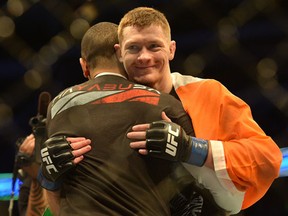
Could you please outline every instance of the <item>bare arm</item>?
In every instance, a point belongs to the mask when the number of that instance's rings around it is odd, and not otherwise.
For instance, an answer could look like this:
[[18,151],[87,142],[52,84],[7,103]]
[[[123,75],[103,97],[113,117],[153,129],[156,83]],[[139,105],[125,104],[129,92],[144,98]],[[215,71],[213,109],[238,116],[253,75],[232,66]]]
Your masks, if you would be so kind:
[[46,198],[45,198],[43,189],[40,185],[36,179],[33,179],[31,183],[30,191],[26,215],[33,216],[37,216],[42,215],[45,210],[45,209],[47,206]]
[[60,190],[56,191],[43,190],[45,191],[45,193],[46,199],[48,203],[48,205],[53,215],[53,216],[57,216],[59,215],[60,207]]
[[[42,215],[44,211],[47,206],[47,204],[42,187],[41,187],[36,178],[37,178],[37,174],[39,169],[39,164],[33,162],[30,164],[22,167],[23,170],[30,176],[31,180],[30,193],[29,191],[28,203],[27,207],[26,214],[27,215],[35,216]],[[35,146],[35,139],[33,134],[27,136],[19,148],[19,151],[28,155],[31,157],[33,155]]]

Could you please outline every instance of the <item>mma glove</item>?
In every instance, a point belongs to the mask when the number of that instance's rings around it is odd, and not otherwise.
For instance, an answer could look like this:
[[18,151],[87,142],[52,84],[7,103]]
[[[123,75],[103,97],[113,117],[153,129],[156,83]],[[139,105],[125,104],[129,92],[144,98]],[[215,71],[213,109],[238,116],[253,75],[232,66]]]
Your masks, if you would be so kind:
[[190,136],[186,134],[182,127],[172,122],[161,121],[157,121],[150,124],[150,128],[146,132],[146,147],[150,156],[167,160],[172,161],[179,161],[188,163],[194,165],[199,166],[203,166],[207,158],[208,152],[209,142],[206,140],[200,139]]
[[72,170],[75,166],[73,162],[74,156],[72,153],[72,148],[69,141],[67,141],[65,136],[56,136],[51,138],[50,138],[44,142],[41,148],[41,175],[47,179],[48,181],[55,182],[63,178],[65,174]]

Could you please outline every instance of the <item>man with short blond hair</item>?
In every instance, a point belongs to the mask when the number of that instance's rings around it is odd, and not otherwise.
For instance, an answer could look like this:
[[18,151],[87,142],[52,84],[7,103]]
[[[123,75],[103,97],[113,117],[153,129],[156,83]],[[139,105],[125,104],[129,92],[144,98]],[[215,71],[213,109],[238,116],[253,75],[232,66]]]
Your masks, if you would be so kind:
[[[195,131],[196,137],[204,140],[201,145],[208,151],[191,151],[191,158],[197,158],[198,162],[191,159],[192,163],[183,163],[187,169],[210,189],[217,185],[224,190],[223,196],[218,199],[220,206],[226,206],[233,214],[252,205],[264,196],[274,179],[278,177],[280,165],[282,160],[281,151],[274,141],[268,136],[263,131],[253,119],[250,108],[244,101],[234,95],[218,81],[211,79],[203,79],[191,76],[184,76],[178,73],[171,73],[169,61],[173,60],[176,49],[176,42],[171,40],[169,24],[163,13],[155,9],[146,7],[140,7],[131,10],[121,19],[118,30],[119,44],[115,46],[119,51],[119,59],[123,63],[130,80],[152,87],[163,92],[169,93],[179,98],[192,120]],[[155,130],[152,124],[133,126],[133,132],[128,134],[128,138],[138,139],[140,142],[132,142],[131,147],[139,150],[144,154],[149,154],[149,149],[145,152],[146,147],[151,145],[151,141],[145,140],[146,130],[150,130],[149,135]],[[149,139],[157,139],[157,136],[153,136]],[[214,182],[209,179],[214,176]],[[200,154],[195,156],[195,152]]]

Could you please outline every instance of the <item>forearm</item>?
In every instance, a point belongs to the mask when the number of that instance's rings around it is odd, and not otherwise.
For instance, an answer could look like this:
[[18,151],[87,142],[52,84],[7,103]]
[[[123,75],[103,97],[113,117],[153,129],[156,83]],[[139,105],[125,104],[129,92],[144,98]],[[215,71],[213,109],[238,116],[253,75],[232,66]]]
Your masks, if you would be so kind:
[[53,215],[53,216],[57,216],[59,215],[60,207],[60,193],[59,189],[58,191],[52,191],[46,190],[44,189],[46,197],[48,204],[49,207]]
[[28,203],[26,215],[33,216],[37,216],[42,215],[44,211],[47,206],[47,204],[43,189],[37,181],[36,179],[33,179],[31,183],[31,185]]

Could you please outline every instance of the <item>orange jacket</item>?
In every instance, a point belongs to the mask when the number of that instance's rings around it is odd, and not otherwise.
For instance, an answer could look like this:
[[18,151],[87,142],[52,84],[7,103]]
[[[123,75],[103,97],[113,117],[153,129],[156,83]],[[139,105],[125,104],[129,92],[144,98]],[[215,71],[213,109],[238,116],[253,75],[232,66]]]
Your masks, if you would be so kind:
[[184,108],[192,119],[194,129],[197,137],[209,140],[211,140],[211,145],[214,164],[216,174],[219,180],[226,189],[231,190],[237,190],[245,193],[242,205],[242,209],[248,208],[263,197],[272,183],[279,175],[279,171],[282,159],[282,155],[280,149],[270,137],[266,135],[256,122],[253,119],[250,108],[247,104],[227,90],[222,84],[215,80],[209,79],[202,79],[189,76],[184,76],[178,73],[172,73],[173,86],[182,103]]

